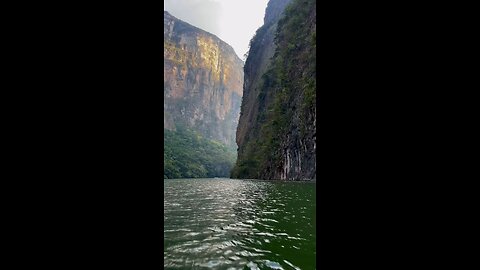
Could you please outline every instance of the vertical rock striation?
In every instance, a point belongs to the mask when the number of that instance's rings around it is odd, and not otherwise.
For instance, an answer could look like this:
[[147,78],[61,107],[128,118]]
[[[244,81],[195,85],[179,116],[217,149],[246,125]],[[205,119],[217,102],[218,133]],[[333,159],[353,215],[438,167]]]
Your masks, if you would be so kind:
[[176,18],[164,10],[164,129],[175,130],[177,126],[181,125],[199,132],[207,138],[221,142],[231,148],[235,147],[235,132],[239,116],[243,82],[243,62],[236,54],[232,47],[215,36]]
[[315,0],[270,0],[267,7],[263,26],[258,29],[250,44],[250,49],[244,68],[244,90],[240,118],[237,130],[236,139],[239,148],[237,162],[232,172],[232,178],[280,179],[299,180],[316,178],[316,107],[315,103],[316,95],[316,5]]

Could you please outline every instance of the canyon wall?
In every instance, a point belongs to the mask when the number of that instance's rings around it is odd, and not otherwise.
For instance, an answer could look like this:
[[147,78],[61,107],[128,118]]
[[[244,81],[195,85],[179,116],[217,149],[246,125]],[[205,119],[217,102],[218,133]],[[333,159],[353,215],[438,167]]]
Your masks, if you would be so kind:
[[164,10],[164,129],[175,130],[180,125],[198,132],[206,138],[220,142],[236,150],[235,133],[238,122],[242,95],[243,77],[243,62],[236,54],[231,46],[224,42],[214,35],[191,25],[176,18]]
[[270,0],[267,7],[263,26],[258,29],[250,44],[250,48],[244,69],[244,89],[239,122],[236,137],[238,148],[237,162],[231,174],[232,178],[278,179],[287,180],[307,180],[316,179],[316,5],[315,0]]

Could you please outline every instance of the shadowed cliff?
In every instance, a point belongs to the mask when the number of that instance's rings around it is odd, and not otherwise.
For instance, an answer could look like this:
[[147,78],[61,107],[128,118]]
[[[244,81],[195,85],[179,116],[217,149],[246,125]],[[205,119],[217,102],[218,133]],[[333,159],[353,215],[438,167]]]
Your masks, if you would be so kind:
[[231,175],[235,178],[279,179],[299,180],[316,178],[316,106],[315,102],[316,96],[316,5],[315,0],[270,0],[267,7],[263,26],[257,30],[256,35],[251,40],[249,53],[244,68],[244,91],[236,139],[239,148],[237,161]]

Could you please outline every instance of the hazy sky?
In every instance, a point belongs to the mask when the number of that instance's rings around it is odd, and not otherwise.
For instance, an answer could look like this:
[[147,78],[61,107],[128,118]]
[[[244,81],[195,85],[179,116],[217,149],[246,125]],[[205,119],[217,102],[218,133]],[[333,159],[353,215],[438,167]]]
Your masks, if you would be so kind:
[[244,60],[243,56],[248,50],[248,45],[255,32],[263,23],[263,19],[268,0],[164,0],[164,9],[176,17],[197,27],[214,34],[224,41],[232,46],[239,57]]

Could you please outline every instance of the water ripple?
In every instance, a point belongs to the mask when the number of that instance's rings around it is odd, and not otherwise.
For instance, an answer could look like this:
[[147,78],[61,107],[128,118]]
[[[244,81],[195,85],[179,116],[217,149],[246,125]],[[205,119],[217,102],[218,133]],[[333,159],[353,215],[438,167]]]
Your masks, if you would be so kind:
[[178,179],[164,181],[164,269],[190,269],[194,268],[207,269],[315,269],[315,183],[288,183],[282,182],[224,179]]

